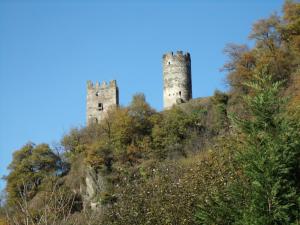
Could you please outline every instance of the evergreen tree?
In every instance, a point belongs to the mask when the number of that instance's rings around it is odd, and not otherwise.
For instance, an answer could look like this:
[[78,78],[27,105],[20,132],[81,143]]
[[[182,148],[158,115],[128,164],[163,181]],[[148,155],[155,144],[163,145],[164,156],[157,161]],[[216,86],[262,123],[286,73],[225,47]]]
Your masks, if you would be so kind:
[[292,116],[287,114],[285,110],[285,100],[280,97],[280,90],[281,82],[272,82],[272,77],[261,73],[258,75],[254,76],[253,82],[249,82],[245,85],[252,90],[252,94],[246,97],[246,109],[249,114],[246,118],[235,118],[233,119],[237,129],[235,137],[240,144],[231,147],[235,149],[234,156],[237,164],[242,173],[241,177],[236,177],[234,182],[228,185],[226,189],[212,196],[207,204],[200,205],[199,212],[197,216],[200,224],[293,224],[299,224],[299,214],[300,204],[299,185],[297,185],[297,180],[299,172],[300,138],[299,132],[300,122],[292,119]]

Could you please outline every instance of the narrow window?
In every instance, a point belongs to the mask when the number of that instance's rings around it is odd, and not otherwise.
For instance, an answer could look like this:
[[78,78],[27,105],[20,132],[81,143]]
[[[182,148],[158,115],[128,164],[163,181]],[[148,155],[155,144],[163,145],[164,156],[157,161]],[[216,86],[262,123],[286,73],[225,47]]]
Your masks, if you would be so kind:
[[181,98],[181,91],[179,91],[179,95]]
[[171,64],[169,60],[168,65],[170,65]]
[[102,103],[98,103],[98,111],[102,111],[103,109],[103,104]]

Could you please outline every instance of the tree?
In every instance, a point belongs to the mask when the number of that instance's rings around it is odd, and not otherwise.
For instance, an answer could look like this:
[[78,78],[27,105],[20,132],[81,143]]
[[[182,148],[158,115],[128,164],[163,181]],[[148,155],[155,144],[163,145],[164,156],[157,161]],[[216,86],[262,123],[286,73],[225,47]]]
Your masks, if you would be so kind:
[[290,50],[296,51],[295,50],[299,52],[300,48],[300,4],[296,2],[292,1],[286,1],[283,8],[283,14],[284,12],[283,18],[285,22],[285,25],[281,27],[281,34],[284,40],[290,43],[292,43],[293,49]]
[[134,126],[134,131],[135,135],[134,139],[139,140],[143,138],[143,136],[152,134],[151,133],[152,125],[151,121],[151,117],[155,112],[146,101],[145,95],[140,93],[133,96],[131,103],[129,106],[129,116],[132,118],[132,122]]
[[106,143],[106,150],[109,147],[113,152],[116,157],[120,159],[124,162],[132,162],[137,160],[132,158],[140,158],[142,153],[143,147],[146,143],[145,139],[151,134],[152,124],[151,117],[155,112],[149,105],[146,101],[144,94],[138,94],[133,97],[131,104],[125,108],[118,108],[112,111],[108,117],[104,122],[102,126],[104,126],[107,134],[109,133],[109,138]]
[[5,208],[5,193],[3,190],[0,194],[0,225],[7,225],[6,217]]
[[[6,214],[7,218],[8,224],[13,225],[40,225],[57,224],[64,225],[71,224],[75,225],[79,224],[83,224],[83,222],[78,221],[78,218],[74,219],[72,218],[75,212],[82,210],[82,202],[80,196],[72,191],[68,188],[62,184],[62,182],[58,179],[54,179],[51,181],[47,182],[47,189],[40,191],[35,195],[33,199],[28,199],[27,189],[25,186],[23,193],[20,193],[20,199],[18,202],[18,206],[17,210],[7,210]],[[84,224],[92,224],[92,218],[86,218]],[[30,182],[26,184],[30,186]]]
[[250,35],[250,38],[256,40],[256,44],[258,48],[263,48],[269,51],[273,52],[278,48],[280,47],[281,43],[282,40],[279,32],[278,31],[281,21],[280,22],[280,17],[274,14],[267,19],[263,19],[254,24],[253,27],[252,31]]
[[[237,127],[236,143],[241,143],[230,147],[235,149],[235,159],[240,170],[241,170],[243,179],[236,177],[235,181],[224,190],[212,197],[207,205],[211,207],[200,206],[198,216],[198,220],[200,224],[208,224],[215,223],[220,224],[216,221],[223,221],[222,224],[297,224],[299,223],[300,198],[300,191],[298,183],[299,173],[300,144],[299,139],[300,122],[286,115],[284,99],[279,96],[281,82],[273,82],[271,77],[262,72],[261,74],[255,76],[255,80],[246,84],[249,88],[253,90],[253,95],[246,96],[246,110],[250,112],[250,118],[234,118],[234,122]],[[225,213],[219,214],[220,211]]]
[[300,139],[299,131],[300,125],[299,121],[293,121],[285,112],[285,108],[284,99],[279,97],[279,93],[281,82],[272,83],[272,77],[261,74],[256,81],[246,84],[255,90],[255,96],[247,98],[248,107],[253,117],[249,120],[238,120],[237,123],[241,131],[245,137],[243,141],[245,149],[238,157],[245,175],[249,182],[250,187],[249,200],[244,210],[244,214],[242,220],[246,224],[290,224],[299,222],[299,213],[300,206],[298,200],[300,192],[299,187],[297,187],[297,176],[299,165],[300,148],[299,137]]
[[10,171],[9,175],[5,178],[7,182],[6,190],[8,195],[7,200],[10,205],[13,205],[20,200],[21,196],[26,192],[26,198],[31,199],[35,196],[41,185],[48,177],[55,176],[58,171],[60,163],[59,164],[60,159],[50,148],[47,144],[36,145],[32,143],[28,143],[19,150],[14,153],[12,161],[8,168]]
[[92,168],[96,169],[96,171],[100,170],[104,166],[106,170],[106,172],[110,172],[112,170],[112,166],[114,158],[113,155],[112,146],[108,143],[102,141],[98,141],[90,145],[87,149],[86,163],[87,161],[88,163],[88,164],[92,166]]
[[196,130],[200,127],[199,121],[200,119],[198,113],[195,114],[191,113],[189,114],[185,112],[179,107],[173,107],[173,108],[165,112],[161,115],[154,115],[152,119],[154,122],[154,126],[152,130],[153,148],[155,151],[156,157],[162,158],[162,159],[173,154],[185,155],[183,145],[189,138],[192,132]]
[[227,94],[216,90],[214,94],[211,99],[212,105],[210,112],[212,118],[211,120],[210,129],[211,129],[213,133],[219,133],[222,131],[227,129],[228,127],[228,120],[227,109],[228,99],[229,99]]
[[[65,154],[68,158],[72,158],[71,157],[84,151],[85,149],[85,145],[87,141],[87,139],[86,130],[82,129],[74,128],[75,129],[71,129],[70,133],[62,138],[61,143],[64,148]],[[94,127],[90,128],[87,129],[93,129]]]

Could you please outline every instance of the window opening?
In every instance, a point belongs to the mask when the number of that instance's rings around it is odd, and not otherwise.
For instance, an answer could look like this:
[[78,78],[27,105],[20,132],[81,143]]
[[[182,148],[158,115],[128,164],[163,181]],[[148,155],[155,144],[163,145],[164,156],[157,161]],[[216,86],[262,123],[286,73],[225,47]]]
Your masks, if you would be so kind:
[[98,103],[98,110],[101,111],[103,110],[103,104],[102,103]]

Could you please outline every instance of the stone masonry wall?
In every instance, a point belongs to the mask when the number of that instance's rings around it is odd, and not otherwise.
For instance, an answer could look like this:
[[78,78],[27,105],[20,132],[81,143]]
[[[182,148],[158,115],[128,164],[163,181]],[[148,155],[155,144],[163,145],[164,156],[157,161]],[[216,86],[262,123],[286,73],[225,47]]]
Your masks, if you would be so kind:
[[119,96],[117,84],[115,80],[113,80],[108,84],[104,81],[101,85],[97,81],[95,85],[90,81],[87,82],[87,108],[86,113],[87,111],[87,116],[86,120],[88,125],[92,123],[97,123],[103,119],[107,115],[107,111],[112,107],[118,106],[119,102]]
[[171,107],[175,104],[177,104],[189,101],[192,97],[192,93],[191,70],[191,61],[189,52],[184,55],[182,51],[178,51],[175,55],[173,52],[163,55],[163,76],[164,84],[163,91],[164,109],[167,109]]

